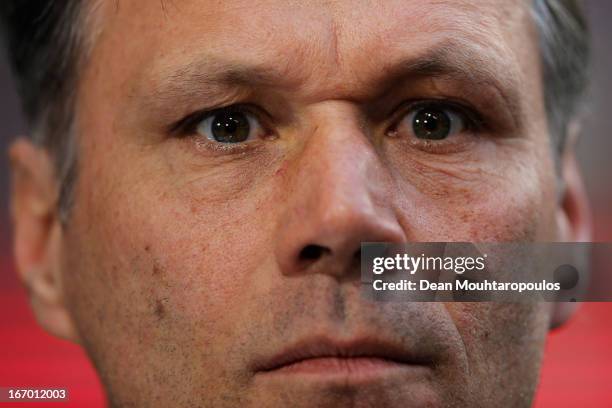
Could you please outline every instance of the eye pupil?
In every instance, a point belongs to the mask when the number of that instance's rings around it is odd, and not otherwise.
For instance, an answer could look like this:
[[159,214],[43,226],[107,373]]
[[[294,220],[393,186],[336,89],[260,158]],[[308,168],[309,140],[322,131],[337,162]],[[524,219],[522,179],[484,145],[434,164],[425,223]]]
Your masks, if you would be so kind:
[[250,125],[248,119],[244,113],[238,112],[222,112],[215,115],[212,122],[212,134],[216,141],[223,143],[237,143],[247,140],[250,132]]
[[448,114],[441,110],[430,108],[425,108],[417,112],[413,120],[413,130],[416,137],[422,139],[439,140],[444,139],[449,136],[451,129],[451,119]]

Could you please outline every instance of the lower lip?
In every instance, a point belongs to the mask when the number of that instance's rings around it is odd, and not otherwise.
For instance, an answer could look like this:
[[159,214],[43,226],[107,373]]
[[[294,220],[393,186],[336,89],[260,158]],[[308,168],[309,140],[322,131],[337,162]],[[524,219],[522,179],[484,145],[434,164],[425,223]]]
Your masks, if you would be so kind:
[[329,357],[315,358],[307,359],[280,367],[274,370],[264,372],[268,375],[300,375],[325,379],[337,379],[361,381],[373,380],[396,373],[408,370],[427,370],[427,366],[419,365],[406,364],[387,359],[374,357],[353,357],[349,358]]

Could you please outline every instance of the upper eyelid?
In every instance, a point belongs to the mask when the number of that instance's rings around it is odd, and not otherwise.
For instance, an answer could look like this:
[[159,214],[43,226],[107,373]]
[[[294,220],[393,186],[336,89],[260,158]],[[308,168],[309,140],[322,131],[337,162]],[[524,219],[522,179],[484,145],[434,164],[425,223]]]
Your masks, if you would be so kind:
[[[434,106],[440,109],[451,109],[464,116],[467,120],[467,126],[472,127],[483,128],[486,124],[479,112],[473,108],[462,103],[453,100],[441,99],[425,99],[404,101],[392,110],[390,115],[391,119],[391,128],[398,126],[401,121],[408,113],[417,109]],[[218,113],[229,109],[243,112],[254,115],[258,120],[260,125],[264,128],[272,121],[272,117],[264,110],[254,105],[243,103],[230,104],[230,105],[199,110],[188,115],[173,124],[169,128],[169,133],[177,135],[193,133],[200,122]]]
[[476,127],[480,128],[484,127],[486,123],[481,114],[474,108],[462,103],[451,100],[443,99],[425,99],[421,100],[405,101],[392,111],[392,127],[396,127],[407,114],[416,110],[428,107],[435,107],[439,109],[450,109],[464,116],[468,121],[467,125],[471,127]]
[[254,115],[263,127],[262,118],[262,113],[260,109],[256,109],[254,106],[247,104],[238,104],[240,103],[209,109],[204,109],[196,111],[184,117],[170,126],[168,131],[172,134],[184,134],[194,132],[199,123],[222,111],[227,110],[242,112]]

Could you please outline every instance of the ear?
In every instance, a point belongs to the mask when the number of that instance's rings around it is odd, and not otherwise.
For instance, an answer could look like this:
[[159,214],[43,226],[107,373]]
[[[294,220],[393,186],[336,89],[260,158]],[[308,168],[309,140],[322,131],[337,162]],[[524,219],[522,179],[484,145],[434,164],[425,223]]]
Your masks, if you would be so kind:
[[[578,127],[574,124],[571,128],[567,142],[561,157],[561,191],[557,213],[557,220],[560,242],[590,242],[592,238],[592,224],[589,203],[576,158],[576,144],[578,137]],[[567,303],[555,303],[551,323],[551,328],[559,327],[564,323],[574,314],[578,307],[577,303]]]
[[78,341],[78,337],[70,316],[64,303],[61,269],[61,251],[62,229],[57,208],[59,190],[51,159],[47,151],[24,139],[19,139],[11,146],[10,155],[12,189],[11,194],[11,214],[14,227],[14,254],[17,270],[22,281],[28,290],[33,311],[40,325],[51,334],[69,340]]

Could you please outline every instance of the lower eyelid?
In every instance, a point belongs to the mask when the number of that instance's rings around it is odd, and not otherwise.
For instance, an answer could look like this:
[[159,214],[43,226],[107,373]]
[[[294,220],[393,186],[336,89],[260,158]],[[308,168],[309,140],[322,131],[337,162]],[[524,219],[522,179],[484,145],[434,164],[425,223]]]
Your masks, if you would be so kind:
[[409,147],[408,148],[417,150],[426,154],[439,155],[448,155],[468,152],[477,140],[471,135],[467,135],[461,134],[456,137],[447,139],[442,141],[423,140],[414,138],[406,141]]
[[199,150],[205,150],[209,151],[211,150],[222,153],[235,153],[248,150],[247,143],[223,143],[215,142],[207,138],[199,138],[194,141],[195,146]]

